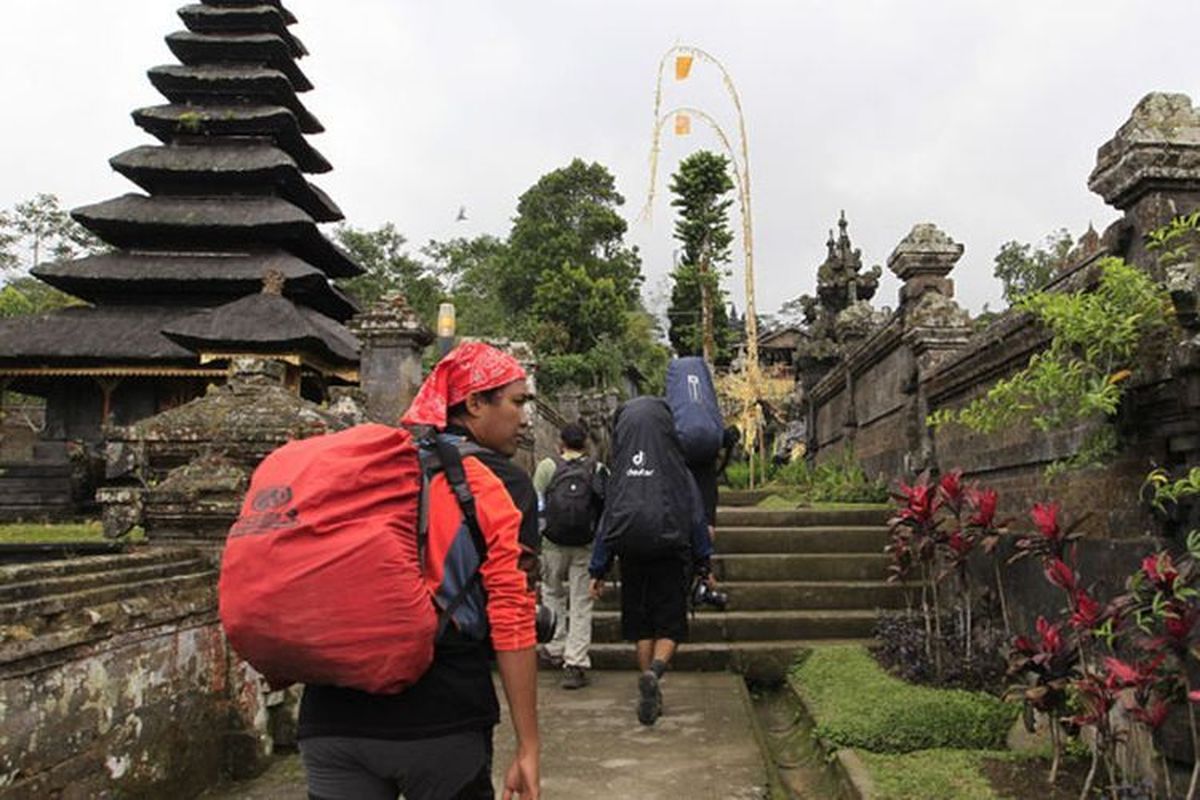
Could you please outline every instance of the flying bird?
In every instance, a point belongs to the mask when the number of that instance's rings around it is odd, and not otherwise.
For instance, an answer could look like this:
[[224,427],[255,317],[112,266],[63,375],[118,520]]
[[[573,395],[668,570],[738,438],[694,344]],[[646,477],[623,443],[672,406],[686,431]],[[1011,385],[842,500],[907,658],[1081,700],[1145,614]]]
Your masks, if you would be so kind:
[[457,222],[466,221],[468,218],[466,212],[465,206],[460,206],[455,221]]

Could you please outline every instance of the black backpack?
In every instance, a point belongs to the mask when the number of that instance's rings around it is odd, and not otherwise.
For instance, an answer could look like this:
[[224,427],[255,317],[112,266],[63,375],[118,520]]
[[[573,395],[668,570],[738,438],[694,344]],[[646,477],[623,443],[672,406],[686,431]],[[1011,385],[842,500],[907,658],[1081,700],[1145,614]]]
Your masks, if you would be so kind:
[[595,462],[589,456],[569,460],[555,456],[556,469],[545,492],[546,528],[544,534],[549,540],[557,544],[572,546],[586,545],[592,543],[598,503],[594,487],[596,468]]
[[691,545],[691,527],[701,511],[701,502],[696,485],[685,463],[669,407],[663,398],[639,397],[626,402],[617,412],[612,443],[611,470],[600,528],[603,539],[618,556],[644,560],[686,555]]

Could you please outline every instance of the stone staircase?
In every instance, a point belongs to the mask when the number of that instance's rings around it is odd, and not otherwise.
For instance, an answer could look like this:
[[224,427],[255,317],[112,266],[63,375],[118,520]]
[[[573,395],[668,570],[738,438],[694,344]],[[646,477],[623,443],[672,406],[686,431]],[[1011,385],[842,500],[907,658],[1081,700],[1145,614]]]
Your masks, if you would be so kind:
[[0,680],[31,672],[87,654],[95,643],[128,635],[136,638],[142,630],[169,623],[206,624],[216,621],[216,569],[205,555],[183,548],[143,548],[124,553],[80,557],[80,552],[43,553],[41,558],[29,559],[27,554],[0,551]]
[[[887,527],[888,512],[882,509],[808,510],[782,511],[724,507],[719,509],[714,570],[722,591],[729,593],[728,611],[698,610],[690,621],[690,642],[681,647],[672,665],[677,669],[691,671],[731,669],[759,679],[778,679],[800,650],[815,641],[864,641],[872,637],[876,608],[898,608],[904,603],[901,589],[885,582]],[[631,645],[620,641],[618,593],[612,592],[599,604],[594,618],[592,660],[597,669],[631,669],[636,667]]]

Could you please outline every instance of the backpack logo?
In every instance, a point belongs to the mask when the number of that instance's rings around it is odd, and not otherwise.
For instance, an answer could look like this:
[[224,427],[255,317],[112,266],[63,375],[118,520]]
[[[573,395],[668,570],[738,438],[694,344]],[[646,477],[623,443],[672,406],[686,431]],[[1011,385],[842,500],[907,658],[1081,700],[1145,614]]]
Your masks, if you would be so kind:
[[293,500],[293,492],[290,486],[268,486],[256,492],[250,502],[253,513],[240,517],[230,529],[229,537],[268,533],[272,531],[297,527],[298,521],[298,511],[294,508],[284,511],[280,510]]
[[645,451],[640,449],[632,458],[632,467],[625,473],[630,477],[650,477],[654,475],[655,470],[645,468]]
[[700,380],[698,375],[688,375],[687,378],[688,391],[691,401],[695,403],[700,403]]

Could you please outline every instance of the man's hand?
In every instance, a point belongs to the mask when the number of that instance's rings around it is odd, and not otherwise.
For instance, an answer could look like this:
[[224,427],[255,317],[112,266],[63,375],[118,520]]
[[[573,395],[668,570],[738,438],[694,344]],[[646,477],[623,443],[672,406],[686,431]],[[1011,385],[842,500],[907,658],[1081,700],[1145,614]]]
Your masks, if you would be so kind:
[[540,792],[539,757],[535,748],[532,752],[526,752],[524,748],[519,748],[517,753],[505,776],[502,800],[538,800]]
[[603,579],[591,578],[589,585],[589,597],[594,600],[600,599],[604,593],[605,589],[605,582]]
[[715,543],[715,535],[716,533],[714,525],[708,525],[708,534],[710,541]]

